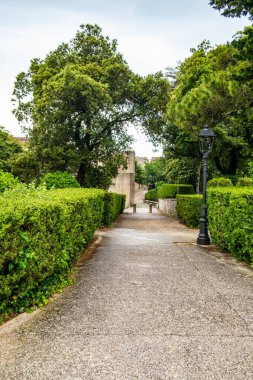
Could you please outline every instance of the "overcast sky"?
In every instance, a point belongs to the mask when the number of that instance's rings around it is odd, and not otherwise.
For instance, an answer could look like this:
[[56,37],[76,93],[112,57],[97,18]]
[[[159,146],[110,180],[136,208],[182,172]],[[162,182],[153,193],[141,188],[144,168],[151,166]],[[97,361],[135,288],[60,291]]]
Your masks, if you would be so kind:
[[[208,5],[208,0],[92,0],[0,0],[0,48],[1,52],[0,67],[0,123],[11,133],[16,136],[21,135],[20,127],[11,112],[13,107],[11,103],[11,99],[15,77],[19,72],[27,70],[31,59],[36,57],[44,58],[47,53],[55,48],[62,42],[68,42],[75,34],[81,24],[96,23],[103,29],[103,34],[118,40],[119,51],[123,54],[131,69],[139,74],[144,75],[175,66],[178,62],[190,55],[190,48],[195,47],[204,39],[208,39],[214,45],[230,41],[235,33],[251,23],[245,18],[237,19],[225,18]],[[138,135],[138,141],[133,147],[138,155],[148,156],[157,155],[152,152],[152,145],[142,142],[142,136]]]

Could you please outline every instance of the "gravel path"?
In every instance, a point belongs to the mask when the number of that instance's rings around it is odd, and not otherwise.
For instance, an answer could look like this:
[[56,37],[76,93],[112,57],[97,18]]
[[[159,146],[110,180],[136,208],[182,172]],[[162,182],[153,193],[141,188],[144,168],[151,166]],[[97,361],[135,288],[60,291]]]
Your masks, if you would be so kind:
[[79,265],[76,285],[68,288],[45,307],[29,315],[24,314],[0,327],[0,380],[6,380],[135,380],[167,380],[172,379],[187,380],[196,379],[200,380],[253,379],[253,270],[211,247],[201,248],[195,244],[198,231],[188,229],[177,222],[159,214],[157,210],[149,215],[147,207],[140,207],[135,215],[130,208],[119,219],[114,228],[99,232],[96,243],[89,251],[90,258]]

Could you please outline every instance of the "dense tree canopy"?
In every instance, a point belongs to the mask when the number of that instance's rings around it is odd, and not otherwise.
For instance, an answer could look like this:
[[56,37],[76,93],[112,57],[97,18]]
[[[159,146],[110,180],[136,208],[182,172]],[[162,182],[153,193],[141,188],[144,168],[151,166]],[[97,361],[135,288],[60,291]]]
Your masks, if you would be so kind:
[[253,5],[252,0],[211,0],[209,3],[212,7],[219,10],[220,11],[222,11],[222,15],[229,17],[249,16],[249,19],[253,20]]
[[[235,174],[237,169],[252,155],[253,139],[253,115],[252,108],[253,102],[252,51],[253,31],[252,27],[247,27],[243,33],[238,34],[232,42],[212,48],[205,40],[197,49],[192,49],[192,55],[178,66],[175,79],[175,87],[170,98],[168,113],[170,124],[175,125],[176,140],[183,134],[190,135],[193,140],[197,138],[200,129],[207,125],[215,130],[218,137],[214,156],[217,167],[222,174]],[[173,141],[175,146],[175,136],[171,139],[167,138],[168,142]],[[195,157],[194,149],[189,156]],[[181,127],[182,132],[176,130]]]
[[145,183],[148,184],[155,186],[158,182],[166,180],[165,175],[165,159],[161,157],[162,158],[156,158],[145,164],[144,171],[145,169]]
[[68,43],[61,44],[56,50],[49,53],[44,60],[33,59],[27,73],[20,73],[17,77],[14,92],[16,103],[15,115],[30,137],[30,148],[35,161],[39,163],[39,176],[47,172],[59,170],[65,170],[75,173],[81,186],[108,187],[112,178],[116,175],[118,168],[124,161],[123,152],[129,148],[130,139],[126,132],[126,128],[129,124],[142,125],[151,135],[164,126],[164,117],[169,89],[169,83],[161,73],[150,75],[144,78],[133,73],[117,49],[116,41],[103,36],[101,29],[96,25],[82,25],[75,37]]

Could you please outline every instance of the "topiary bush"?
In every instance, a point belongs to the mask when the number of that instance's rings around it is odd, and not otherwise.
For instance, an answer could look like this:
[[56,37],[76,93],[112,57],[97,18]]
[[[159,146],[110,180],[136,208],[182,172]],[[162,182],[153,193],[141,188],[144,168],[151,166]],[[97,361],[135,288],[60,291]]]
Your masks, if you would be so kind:
[[153,201],[156,202],[158,201],[157,194],[157,189],[153,189],[148,191],[145,193],[145,200]]
[[[0,321],[4,320],[11,313],[18,313],[28,309],[33,305],[40,305],[46,303],[51,294],[71,282],[73,269],[83,250],[91,240],[96,229],[100,226],[111,222],[122,209],[122,202],[123,196],[111,193],[108,198],[106,191],[95,189],[73,189],[45,190],[27,189],[21,188],[5,193],[0,199],[0,285]],[[105,216],[106,212],[109,216],[108,220]]]
[[217,177],[212,179],[207,182],[207,188],[214,187],[232,187],[233,185],[233,181],[232,183],[231,179],[223,177]]
[[157,197],[160,198],[176,198],[176,195],[179,194],[193,194],[194,192],[193,186],[192,185],[182,184],[164,184],[158,188],[157,193]]
[[195,194],[189,195],[185,195],[177,194],[176,199],[177,199],[176,208],[176,212],[179,219],[179,220],[187,226],[192,228],[199,227],[200,212],[202,200],[202,195]]
[[208,223],[211,236],[213,242],[223,249],[231,252],[237,259],[246,261],[253,265],[253,222],[252,218],[253,212],[253,188],[235,188],[211,188],[207,191]]
[[40,184],[46,186],[47,189],[56,188],[54,189],[69,188],[80,188],[80,184],[78,182],[72,175],[67,172],[63,172],[57,171],[52,173],[48,173],[41,179]]
[[239,187],[253,187],[253,178],[247,177],[241,177],[243,178],[239,178],[237,183],[236,186]]
[[10,189],[18,185],[19,182],[17,178],[14,178],[14,177],[11,173],[7,172],[2,172],[4,171],[0,170],[0,193],[4,192],[5,190]]

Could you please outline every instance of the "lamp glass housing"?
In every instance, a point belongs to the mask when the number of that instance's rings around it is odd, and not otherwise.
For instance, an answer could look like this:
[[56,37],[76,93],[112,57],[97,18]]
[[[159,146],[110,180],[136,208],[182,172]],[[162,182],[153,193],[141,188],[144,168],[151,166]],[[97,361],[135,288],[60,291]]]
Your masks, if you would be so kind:
[[206,154],[210,153],[213,147],[216,136],[212,129],[206,127],[200,132],[199,136],[200,140],[200,149],[202,154]]

